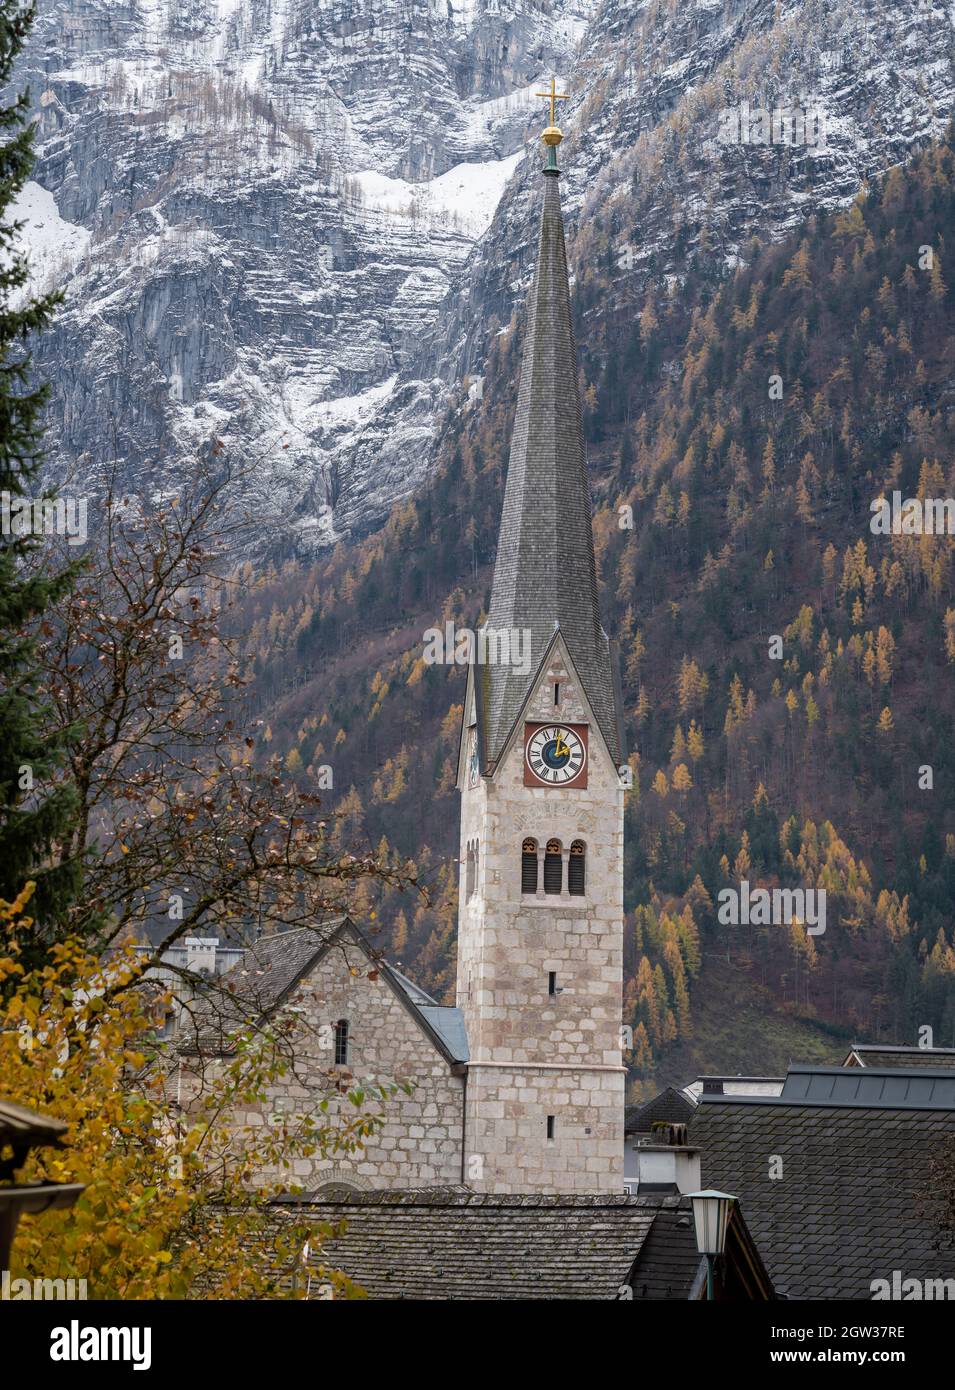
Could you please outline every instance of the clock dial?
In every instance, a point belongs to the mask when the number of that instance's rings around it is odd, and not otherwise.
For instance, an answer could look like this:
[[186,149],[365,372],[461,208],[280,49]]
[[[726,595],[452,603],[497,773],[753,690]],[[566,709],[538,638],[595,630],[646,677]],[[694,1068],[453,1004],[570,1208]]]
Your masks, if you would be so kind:
[[574,730],[562,725],[544,725],[534,730],[526,744],[526,762],[534,778],[543,785],[554,786],[564,785],[577,779],[586,764],[586,750],[583,740]]

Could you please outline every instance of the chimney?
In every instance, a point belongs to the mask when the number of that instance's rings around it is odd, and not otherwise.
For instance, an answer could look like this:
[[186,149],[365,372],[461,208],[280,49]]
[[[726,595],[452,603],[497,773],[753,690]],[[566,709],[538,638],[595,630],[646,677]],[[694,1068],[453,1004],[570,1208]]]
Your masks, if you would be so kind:
[[191,972],[211,975],[215,974],[216,956],[218,944],[217,938],[186,937],[184,942],[186,953],[186,968]]
[[650,1140],[639,1141],[634,1150],[637,1161],[637,1191],[671,1189],[683,1194],[698,1191],[701,1184],[701,1168],[700,1149],[688,1143],[687,1125],[683,1124],[656,1123]]

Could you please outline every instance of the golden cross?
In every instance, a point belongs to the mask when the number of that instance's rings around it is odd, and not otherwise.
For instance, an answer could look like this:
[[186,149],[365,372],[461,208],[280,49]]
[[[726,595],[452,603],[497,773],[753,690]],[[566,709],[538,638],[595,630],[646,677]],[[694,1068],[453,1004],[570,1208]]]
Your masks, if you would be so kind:
[[568,94],[560,94],[556,92],[556,80],[552,76],[549,92],[538,92],[534,94],[540,97],[550,100],[550,124],[553,128],[556,124],[556,102],[560,100],[564,100],[568,99]]

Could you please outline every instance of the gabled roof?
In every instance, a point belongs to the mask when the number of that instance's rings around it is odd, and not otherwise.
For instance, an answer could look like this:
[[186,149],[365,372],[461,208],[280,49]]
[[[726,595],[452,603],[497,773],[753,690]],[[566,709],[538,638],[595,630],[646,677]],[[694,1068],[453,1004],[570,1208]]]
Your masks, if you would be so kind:
[[955,1069],[955,1048],[928,1048],[854,1043],[843,1065],[847,1067],[904,1068]]
[[287,1215],[348,1223],[344,1237],[326,1245],[326,1256],[376,1299],[619,1299],[621,1288],[628,1285],[646,1240],[660,1212],[678,1216],[683,1223],[676,1238],[661,1244],[660,1266],[647,1266],[643,1279],[673,1286],[675,1297],[687,1298],[700,1266],[687,1200],[676,1194],[654,1194],[650,1197],[482,1195],[456,1189],[434,1189],[421,1192],[378,1191],[350,1194],[348,1200],[323,1201],[283,1199],[272,1209]]
[[[703,1095],[690,1123],[691,1141],[701,1147],[703,1186],[720,1188],[740,1198],[750,1230],[778,1292],[785,1297],[807,1299],[870,1299],[873,1280],[891,1278],[895,1269],[905,1277],[929,1279],[952,1273],[951,1263],[933,1249],[938,1230],[918,1213],[920,1194],[929,1188],[929,1160],[934,1149],[955,1132],[955,1108],[919,1107],[914,1091],[887,1094],[882,1085],[888,1078],[857,1069],[841,1073],[849,1081],[867,1080],[864,1088],[844,1098],[831,1069],[792,1068],[782,1097]],[[906,1078],[895,1069],[892,1076],[903,1083],[927,1080],[924,1071]],[[772,1180],[769,1166],[775,1156],[782,1164],[780,1178]]]
[[[513,1299],[634,1300],[699,1298],[703,1290],[705,1265],[697,1249],[689,1198],[673,1191],[634,1195],[480,1195],[458,1187],[400,1191],[388,1190],[349,1194],[347,1198],[281,1197],[271,1205],[276,1220],[345,1221],[345,1235],[325,1245],[324,1259],[341,1269],[374,1299],[509,1300]],[[771,1298],[774,1290],[739,1211],[731,1223],[727,1249],[733,1272],[731,1297]],[[322,1258],[314,1252],[309,1261],[317,1273]]]
[[342,916],[316,926],[263,936],[247,951],[241,961],[217,979],[208,982],[203,996],[188,1009],[177,1049],[181,1054],[227,1054],[234,1049],[233,1036],[242,1026],[258,1025],[281,1006],[297,984],[308,975],[332,948],[349,943],[360,948],[448,1062],[452,1064],[468,1061],[466,1030],[460,1010],[437,1005],[429,995],[375,954],[367,940],[349,918]]
[[[488,620],[490,630],[529,633],[531,670],[537,673],[556,630],[563,638],[615,764],[624,760],[612,648],[600,622],[592,528],[592,511],[582,427],[557,169],[546,170],[537,263],[528,302],[523,359]],[[484,766],[495,764],[532,688],[529,672],[522,675],[510,662],[476,668],[475,692]]]
[[638,1105],[627,1106],[625,1112],[625,1135],[650,1133],[654,1123],[687,1123],[696,1106],[680,1091],[669,1085],[651,1100]]

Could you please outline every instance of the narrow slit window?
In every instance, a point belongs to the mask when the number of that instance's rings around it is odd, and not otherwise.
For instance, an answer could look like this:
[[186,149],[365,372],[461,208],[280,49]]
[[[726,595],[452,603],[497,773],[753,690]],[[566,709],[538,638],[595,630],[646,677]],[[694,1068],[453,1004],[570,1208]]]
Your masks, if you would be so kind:
[[560,894],[562,886],[562,860],[561,845],[559,840],[551,840],[547,842],[544,863],[544,891],[548,894]]
[[335,1061],[336,1065],[346,1065],[349,1060],[349,1027],[348,1020],[340,1019],[335,1025],[334,1047]]
[[476,888],[478,841],[468,843],[466,859],[466,899],[470,899],[474,893]]
[[555,1115],[548,1115],[546,1121],[546,1136],[548,1140],[553,1140],[555,1137]]
[[538,878],[538,848],[536,839],[524,839],[522,847],[521,884],[522,893],[533,894],[537,892]]
[[554,705],[558,706],[560,702],[560,682],[554,682]]
[[586,855],[585,846],[582,841],[576,840],[571,844],[568,866],[568,892],[573,895],[584,895],[585,891],[586,866]]
[[548,975],[548,994],[553,997],[557,992],[557,973],[552,971]]

